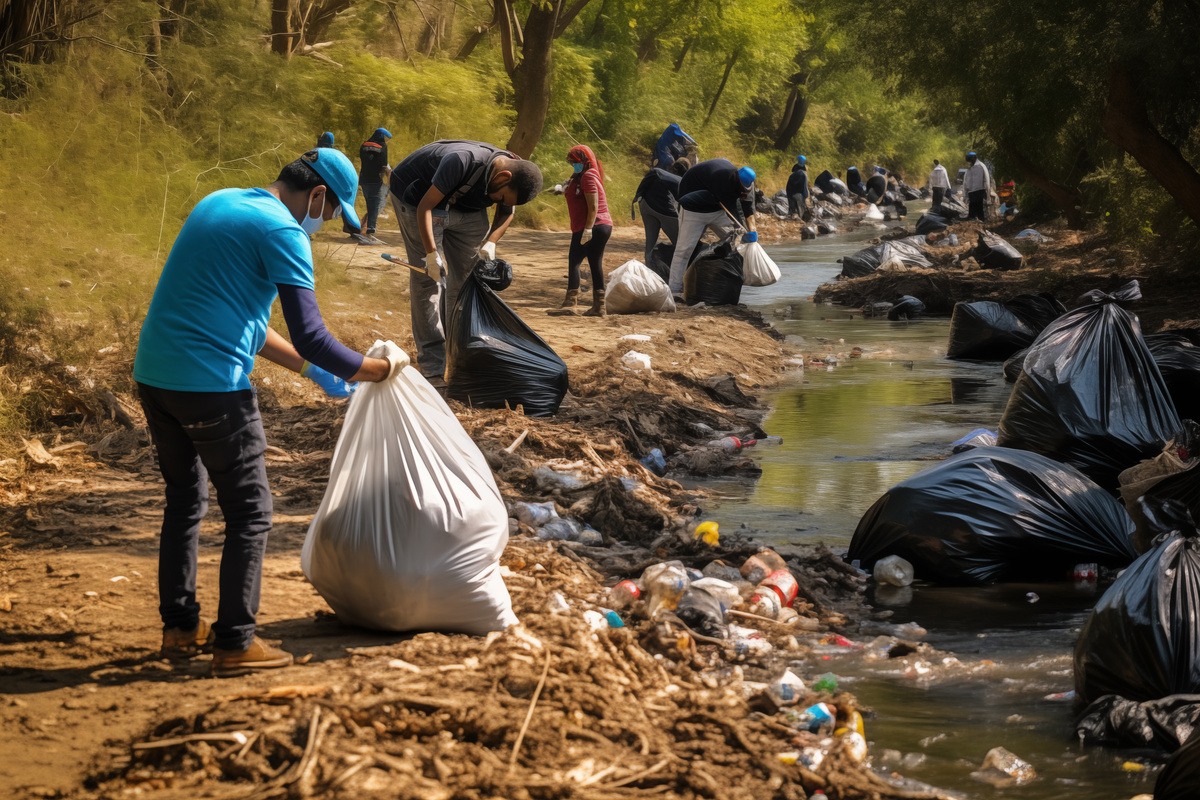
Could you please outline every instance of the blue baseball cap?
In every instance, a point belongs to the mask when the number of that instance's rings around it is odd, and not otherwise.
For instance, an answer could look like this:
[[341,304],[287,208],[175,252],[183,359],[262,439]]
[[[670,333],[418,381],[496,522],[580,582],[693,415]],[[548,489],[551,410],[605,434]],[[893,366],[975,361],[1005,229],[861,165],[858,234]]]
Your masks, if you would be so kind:
[[746,166],[739,169],[737,172],[739,180],[743,188],[749,188],[754,184],[756,177],[756,173],[753,168]]
[[327,140],[329,145],[332,146],[335,140],[334,134],[330,131],[326,131],[322,134],[322,138]]
[[360,227],[360,222],[354,208],[358,185],[358,174],[349,159],[339,151],[331,148],[318,148],[304,154],[302,159],[315,170],[337,197],[344,217],[353,227]]
[[967,157],[977,157],[977,154],[973,151],[966,153]]
[[386,129],[381,127],[376,129],[375,133],[382,133],[386,137],[390,139],[393,135]]
[[798,162],[802,163],[806,163],[806,156],[802,155],[798,155],[797,158]]

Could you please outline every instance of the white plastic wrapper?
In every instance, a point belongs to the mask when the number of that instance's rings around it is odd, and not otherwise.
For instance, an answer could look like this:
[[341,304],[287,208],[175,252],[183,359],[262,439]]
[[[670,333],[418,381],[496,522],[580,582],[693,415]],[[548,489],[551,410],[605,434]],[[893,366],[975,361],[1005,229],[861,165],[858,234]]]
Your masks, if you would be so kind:
[[743,282],[744,286],[757,287],[772,285],[780,279],[781,273],[778,267],[758,242],[750,242],[739,246],[739,252],[743,258]]
[[[517,623],[498,563],[510,532],[506,509],[484,457],[437,392],[411,365],[394,378],[379,383],[361,382],[351,400],[333,457],[328,488],[308,531],[302,554],[302,567],[307,577],[344,623],[389,631],[447,631],[481,634]],[[383,350],[381,341],[368,354]]]
[[628,314],[646,312],[675,312],[675,303],[667,283],[655,272],[637,260],[630,260],[616,269],[609,275],[606,295],[606,311],[611,314]]

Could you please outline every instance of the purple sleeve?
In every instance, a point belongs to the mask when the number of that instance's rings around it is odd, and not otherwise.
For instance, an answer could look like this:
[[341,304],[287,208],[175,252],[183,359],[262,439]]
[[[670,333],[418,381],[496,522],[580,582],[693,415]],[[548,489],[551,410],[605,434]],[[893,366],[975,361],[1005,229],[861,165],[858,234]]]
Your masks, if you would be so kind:
[[284,317],[293,345],[302,358],[344,380],[350,380],[361,368],[364,357],[338,342],[326,328],[320,313],[314,291],[308,288],[287,284],[276,284]]

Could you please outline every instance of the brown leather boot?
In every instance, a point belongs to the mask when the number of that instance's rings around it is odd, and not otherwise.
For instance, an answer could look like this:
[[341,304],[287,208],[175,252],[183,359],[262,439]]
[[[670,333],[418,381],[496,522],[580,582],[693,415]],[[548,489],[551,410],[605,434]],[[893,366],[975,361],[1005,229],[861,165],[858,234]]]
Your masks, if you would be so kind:
[[591,308],[584,312],[582,316],[602,317],[606,317],[605,299],[606,293],[605,289],[593,289],[593,299]]
[[579,289],[568,289],[564,300],[559,309],[553,310],[546,313],[551,316],[570,316],[578,314],[576,309],[580,292]]
[[166,658],[189,658],[198,654],[211,651],[214,636],[209,623],[201,618],[196,629],[186,631],[178,628],[164,629],[162,641],[161,655]]
[[243,675],[264,670],[282,668],[293,664],[293,656],[289,653],[269,646],[256,636],[247,650],[226,650],[214,647],[211,670],[214,677],[229,677]]

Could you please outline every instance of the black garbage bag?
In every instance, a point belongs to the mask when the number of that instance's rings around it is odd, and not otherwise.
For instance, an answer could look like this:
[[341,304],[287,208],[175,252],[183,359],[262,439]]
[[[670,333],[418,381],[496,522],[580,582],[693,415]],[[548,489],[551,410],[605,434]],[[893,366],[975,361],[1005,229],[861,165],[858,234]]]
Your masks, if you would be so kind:
[[1002,368],[1006,383],[1015,383],[1019,376],[1022,370],[1025,357],[1028,351],[1028,348],[1020,350],[1005,361]]
[[937,215],[952,221],[959,220],[965,220],[969,214],[967,207],[950,196],[944,196],[940,204],[931,207],[929,212]]
[[862,517],[853,536],[846,560],[858,560],[868,572],[880,558],[897,554],[913,564],[917,578],[953,584],[986,584],[1009,581],[1060,579],[1070,574],[1075,563],[1090,562],[1112,567],[1125,566],[1137,556],[1132,543],[1133,524],[1122,506],[1109,494],[1075,469],[1034,453],[998,447],[983,447],[962,452],[892,487]]
[[898,299],[887,314],[887,318],[892,321],[908,320],[915,319],[922,315],[925,309],[925,304],[917,298],[909,295],[905,295]]
[[1031,328],[1040,332],[1067,311],[1066,307],[1051,294],[1043,292],[1038,294],[1024,294],[1018,295],[1007,301],[1004,305]]
[[568,388],[567,366],[546,343],[474,272],[464,285],[452,313],[447,332],[447,395],[473,407],[496,408],[523,406],[527,416],[547,416],[556,413]]
[[817,199],[839,207],[849,205],[850,201],[843,195],[836,193],[823,193],[818,195]]
[[1115,580],[1098,602],[1081,632],[1074,649],[1074,674],[1077,706],[1084,706],[1106,695],[1116,695],[1136,702],[1151,701],[1179,694],[1200,694],[1200,594],[1200,534],[1190,513],[1179,502],[1167,501],[1159,504],[1143,503],[1142,510],[1153,529],[1160,533],[1155,547],[1141,556]]
[[834,177],[829,180],[828,183],[831,188],[830,191],[840,196],[849,196],[850,193],[847,184],[838,178]]
[[930,211],[922,214],[918,219],[915,228],[915,233],[920,234],[926,234],[938,232],[946,229],[950,225],[950,221],[946,218],[933,213]]
[[513,270],[509,263],[501,259],[487,260],[480,259],[472,270],[476,277],[495,292],[500,292],[509,287],[513,279]]
[[653,247],[650,263],[646,265],[654,272],[665,281],[669,281],[670,267],[673,259],[675,247],[674,245],[666,242],[660,242]]
[[820,234],[830,234],[838,232],[838,227],[834,222],[822,221],[817,224],[817,232]]
[[902,184],[899,189],[905,200],[912,201],[921,199],[923,193],[918,189],[906,184]]
[[1194,800],[1200,796],[1200,730],[1194,730],[1187,742],[1168,760],[1159,774],[1155,784],[1153,795],[1155,800]]
[[1145,341],[1152,354],[1166,385],[1180,417],[1186,419],[1200,420],[1200,347],[1196,346],[1200,339],[1200,329],[1181,329],[1162,332],[1145,336]]
[[836,177],[828,170],[824,170],[818,175],[814,181],[814,185],[820,189],[824,193],[835,193],[835,189],[832,182]]
[[1002,238],[988,231],[980,231],[978,235],[977,246],[970,254],[977,261],[981,268],[989,269],[1010,270],[1019,269],[1023,263],[1023,257],[1018,250]]
[[695,305],[702,302],[710,306],[738,304],[743,283],[742,256],[735,250],[730,242],[725,242],[693,261],[688,268],[683,278],[684,302],[688,305]]
[[811,225],[808,225],[801,229],[801,239],[816,239],[818,232],[818,228]]
[[999,426],[999,445],[1032,451],[1074,466],[1107,489],[1117,489],[1119,472],[1159,453],[1165,444],[1182,426],[1162,377],[1142,338],[1137,317],[1119,306],[1117,301],[1133,301],[1142,296],[1136,280],[1112,295],[1094,290],[1083,297],[1085,304],[1059,317],[1040,333],[1028,352]]
[[[1155,748],[1170,752],[1177,750],[1200,724],[1200,694],[1180,694],[1153,700],[1139,702],[1116,695],[1105,695],[1092,702],[1081,714],[1075,724],[1077,736],[1083,743],[1114,747]],[[1200,794],[1189,795],[1189,800],[1195,800]]]
[[992,301],[956,302],[951,319],[947,357],[953,359],[1000,360],[1010,357],[1017,351],[1030,346],[1040,331],[1030,326],[1004,304]]
[[870,274],[886,265],[897,265],[906,268],[930,268],[932,264],[920,248],[908,242],[900,240],[892,240],[865,248],[851,256],[843,257],[841,275],[847,277],[859,277]]

